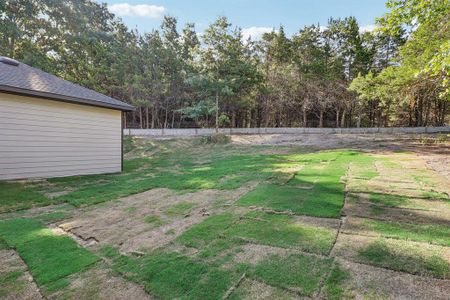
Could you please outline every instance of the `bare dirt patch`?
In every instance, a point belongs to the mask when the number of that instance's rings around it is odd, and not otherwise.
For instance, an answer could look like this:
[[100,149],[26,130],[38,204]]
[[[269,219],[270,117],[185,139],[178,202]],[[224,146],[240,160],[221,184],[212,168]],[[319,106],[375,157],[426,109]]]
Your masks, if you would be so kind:
[[32,277],[29,273],[25,264],[19,256],[14,250],[0,250],[0,277],[2,280],[2,284],[0,287],[0,298],[7,300],[24,299],[28,300],[43,299]]
[[308,299],[306,298],[302,298],[295,294],[285,290],[275,287],[266,284],[262,282],[249,279],[244,279],[232,295],[236,295],[238,298],[245,299],[263,300],[278,299]]
[[450,152],[450,151],[442,151],[444,152],[439,154],[427,153],[420,153],[419,155],[422,159],[426,161],[428,167],[432,169],[438,173],[443,177],[446,178],[450,178],[450,156],[448,152]]
[[[216,205],[218,199],[225,204],[230,204],[247,191],[252,188],[252,184],[231,191],[221,190],[206,190],[183,194],[178,194],[168,189],[156,189],[124,198],[114,202],[110,202],[77,211],[72,219],[58,224],[61,229],[75,235],[85,241],[94,240],[99,243],[84,245],[96,249],[105,245],[112,245],[118,247],[122,253],[149,251],[167,244],[189,227],[200,222],[215,211],[219,211],[224,208]],[[190,203],[192,207],[187,214],[167,214],[168,209],[178,203]],[[158,220],[152,223],[151,220]]]
[[73,275],[67,279],[70,281],[70,285],[57,292],[47,296],[48,299],[97,299],[120,300],[124,299],[143,300],[153,299],[146,293],[142,287],[126,280],[121,277],[116,276],[102,264],[88,270],[80,274]]
[[250,243],[252,244],[246,244],[240,247],[240,251],[235,255],[233,263],[243,263],[256,264],[268,257],[270,255],[276,254],[282,256],[287,256],[288,254],[297,252],[295,250],[263,245],[256,244]]
[[322,218],[306,216],[295,216],[296,221],[303,224],[308,225],[319,227],[321,227],[331,229],[338,229],[340,225],[340,220],[336,219],[328,218]]
[[443,299],[447,299],[450,294],[450,281],[424,277],[393,271],[358,263],[351,262],[347,260],[339,259],[340,265],[351,274],[350,278],[345,284],[345,288],[351,292],[352,296],[358,299]]
[[317,147],[321,149],[342,148],[353,148],[376,149],[381,147],[400,148],[407,142],[411,144],[419,138],[415,135],[404,134],[400,135],[384,134],[265,134],[263,135],[232,135],[231,139],[233,143],[243,145],[276,145],[299,146],[310,146]]

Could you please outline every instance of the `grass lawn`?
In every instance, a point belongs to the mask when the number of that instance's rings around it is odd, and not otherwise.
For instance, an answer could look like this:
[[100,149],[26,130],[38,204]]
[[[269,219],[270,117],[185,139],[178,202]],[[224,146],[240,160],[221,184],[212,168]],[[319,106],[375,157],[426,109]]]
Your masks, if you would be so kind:
[[72,239],[66,236],[57,235],[43,225],[39,220],[20,218],[4,221],[0,221],[0,235],[9,247],[16,249],[19,254],[27,265],[36,282],[40,285],[50,285],[67,276],[83,270],[94,263],[98,261],[98,257],[83,248],[79,247]]
[[[168,140],[157,141],[125,138],[125,171],[121,174],[110,174],[0,183],[0,251],[13,248],[24,261],[38,286],[53,298],[76,297],[76,289],[84,285],[76,279],[107,265],[109,272],[105,281],[107,286],[117,277],[158,299],[253,299],[261,294],[271,298],[290,298],[307,297],[334,299],[370,296],[374,298],[385,297],[390,291],[378,291],[390,285],[362,286],[352,270],[342,266],[343,261],[399,271],[406,276],[416,274],[437,280],[450,278],[449,249],[450,208],[448,196],[430,169],[410,164],[415,161],[411,153],[376,154],[344,149],[318,151],[302,148],[278,146],[246,146],[206,143],[204,139]],[[64,224],[83,237],[94,238],[97,244],[81,247],[67,235],[56,234],[48,224]],[[0,272],[0,283],[9,286],[24,273]],[[427,215],[426,222],[416,222],[411,218],[398,220],[394,211],[407,216],[415,214]],[[166,188],[134,197],[122,198],[156,188]],[[46,207],[42,212],[26,209],[65,203],[61,206]],[[368,204],[372,208],[362,216],[357,213]],[[352,211],[343,219],[346,205],[352,205]],[[156,247],[148,247],[148,241],[162,242]],[[0,296],[7,297],[8,291],[0,288]],[[112,291],[124,284],[111,285]],[[111,237],[103,235],[109,229]],[[439,210],[432,206],[439,203]]]

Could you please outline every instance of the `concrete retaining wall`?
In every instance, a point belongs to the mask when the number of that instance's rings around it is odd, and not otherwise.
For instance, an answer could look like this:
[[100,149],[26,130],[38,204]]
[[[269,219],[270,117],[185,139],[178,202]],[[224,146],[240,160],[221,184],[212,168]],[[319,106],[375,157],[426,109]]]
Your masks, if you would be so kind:
[[[394,134],[398,134],[413,133],[417,134],[428,133],[450,133],[450,126],[443,127],[400,127],[378,128],[220,128],[218,132],[226,134],[334,134],[338,133],[347,134],[369,134],[373,133]],[[215,129],[211,128],[189,128],[187,129],[124,129],[124,135],[141,136],[201,136],[210,135],[215,133]]]

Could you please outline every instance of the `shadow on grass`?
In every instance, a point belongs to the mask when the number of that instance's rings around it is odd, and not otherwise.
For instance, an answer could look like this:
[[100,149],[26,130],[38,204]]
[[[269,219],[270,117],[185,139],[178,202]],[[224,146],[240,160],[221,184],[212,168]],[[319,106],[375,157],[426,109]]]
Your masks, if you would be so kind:
[[377,240],[359,251],[358,254],[359,258],[366,262],[370,263],[374,265],[394,269],[392,270],[403,271],[414,274],[427,275],[439,278],[446,279],[450,279],[450,267],[449,263],[437,254],[425,255],[417,248],[411,246],[400,249],[395,249],[390,246],[383,240]]

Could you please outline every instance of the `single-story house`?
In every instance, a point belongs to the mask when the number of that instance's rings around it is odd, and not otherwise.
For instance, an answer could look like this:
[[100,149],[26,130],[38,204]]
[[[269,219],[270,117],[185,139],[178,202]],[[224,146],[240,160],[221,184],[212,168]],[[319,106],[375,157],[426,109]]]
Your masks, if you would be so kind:
[[65,176],[122,172],[123,166],[122,121],[123,112],[134,110],[133,106],[70,82],[7,57],[0,57],[0,180],[59,177]]

